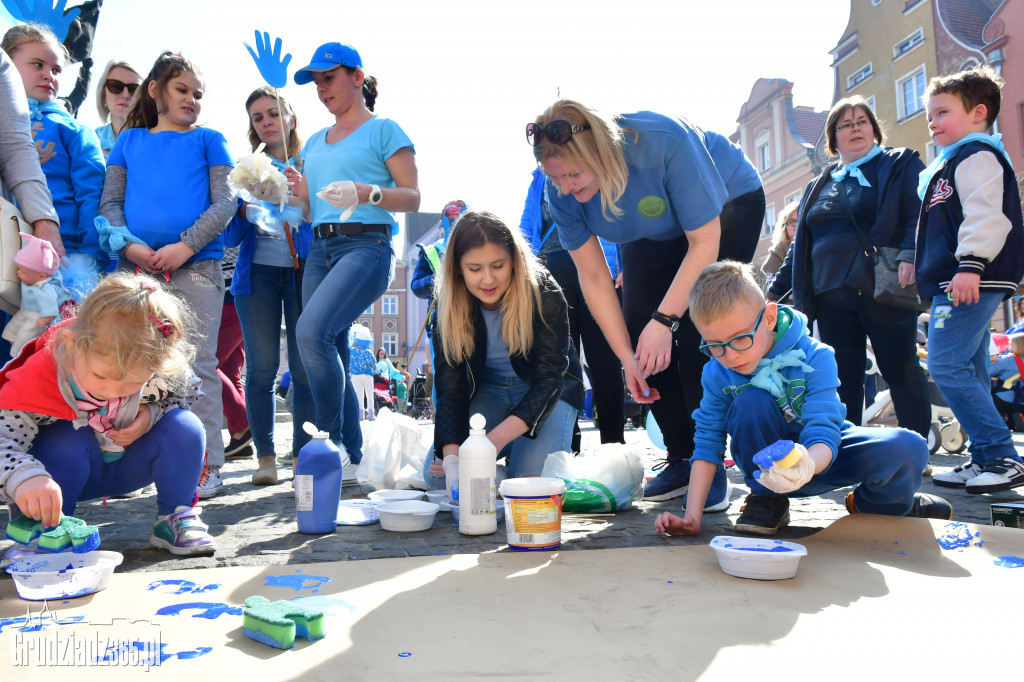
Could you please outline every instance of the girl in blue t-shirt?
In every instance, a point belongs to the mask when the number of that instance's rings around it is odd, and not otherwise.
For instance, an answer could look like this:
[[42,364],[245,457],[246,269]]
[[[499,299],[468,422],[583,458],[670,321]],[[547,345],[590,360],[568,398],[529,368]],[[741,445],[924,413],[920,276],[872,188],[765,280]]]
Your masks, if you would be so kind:
[[329,43],[317,48],[309,65],[294,73],[296,84],[316,83],[316,94],[336,122],[310,137],[300,155],[304,164],[301,174],[290,167],[286,173],[293,185],[299,203],[312,222],[314,239],[305,268],[302,286],[303,309],[298,324],[299,349],[314,397],[317,427],[330,433],[332,440],[343,443],[354,463],[361,459],[361,433],[359,429],[359,407],[346,371],[349,360],[347,341],[351,324],[385,291],[392,276],[395,258],[391,242],[397,227],[393,212],[416,212],[420,199],[413,143],[396,123],[373,113],[378,81],[364,72],[358,51],[348,45]]
[[[686,314],[689,290],[703,268],[719,259],[751,262],[764,220],[765,199],[759,175],[740,149],[723,136],[697,128],[685,120],[646,111],[609,117],[573,100],[559,100],[526,127],[536,160],[548,178],[547,189],[551,214],[558,227],[560,240],[575,261],[587,304],[625,370],[627,387],[638,402],[650,403],[668,450],[668,466],[645,487],[645,499],[666,500],[685,494],[689,480],[689,462],[695,429],[691,415],[701,400],[701,374],[706,357],[699,351],[700,335]],[[619,304],[598,237],[622,245],[623,301]],[[708,497],[708,511],[722,511],[728,507],[728,487],[724,469],[720,469]]]
[[[290,224],[291,240],[282,232],[271,232],[250,222],[245,215],[260,223],[254,212],[259,212],[265,225],[268,219],[287,222],[275,205],[264,202],[260,204],[243,204],[225,233],[227,247],[240,247],[230,288],[242,329],[246,358],[245,405],[258,459],[258,467],[252,478],[255,485],[270,485],[278,482],[274,446],[275,410],[275,385],[280,362],[280,329],[283,312],[288,358],[293,390],[293,452],[297,453],[310,438],[301,426],[315,417],[306,374],[300,360],[296,338],[296,328],[301,308],[299,299],[303,264],[308,255],[313,233],[308,223]],[[282,172],[290,165],[302,169],[302,161],[285,153],[298,154],[302,143],[297,131],[297,118],[289,103],[272,88],[264,86],[253,91],[246,100],[246,110],[249,120],[248,138],[254,153],[261,144],[266,145],[263,151]]]
[[218,472],[224,461],[224,446],[221,434],[223,415],[216,351],[224,294],[224,281],[219,262],[224,254],[221,233],[234,214],[237,206],[225,180],[233,165],[223,134],[197,125],[205,88],[198,69],[182,56],[163,52],[141,85],[109,156],[98,224],[105,247],[121,256],[119,267],[162,274],[168,285],[192,305],[200,323],[191,331],[197,352],[194,368],[201,382],[203,395],[192,409],[205,425],[207,456],[198,492],[201,499],[214,495],[223,487]]
[[106,269],[109,259],[100,247],[94,221],[97,216],[104,179],[104,158],[98,140],[92,130],[73,119],[57,98],[60,78],[67,55],[65,48],[48,28],[39,24],[20,24],[7,31],[0,45],[10,56],[21,76],[29,102],[32,133],[41,166],[60,221],[60,233],[68,261],[60,269],[62,282],[71,297],[80,302],[95,287],[100,272]]

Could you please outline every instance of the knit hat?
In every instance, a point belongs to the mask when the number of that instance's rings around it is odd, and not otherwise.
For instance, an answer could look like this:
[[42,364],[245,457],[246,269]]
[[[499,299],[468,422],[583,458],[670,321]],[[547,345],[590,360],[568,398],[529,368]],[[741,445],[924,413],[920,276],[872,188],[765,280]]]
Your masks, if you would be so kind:
[[16,264],[33,271],[45,273],[51,276],[55,274],[59,266],[59,257],[55,249],[50,242],[37,238],[32,235],[22,234],[23,246],[15,255],[14,260]]

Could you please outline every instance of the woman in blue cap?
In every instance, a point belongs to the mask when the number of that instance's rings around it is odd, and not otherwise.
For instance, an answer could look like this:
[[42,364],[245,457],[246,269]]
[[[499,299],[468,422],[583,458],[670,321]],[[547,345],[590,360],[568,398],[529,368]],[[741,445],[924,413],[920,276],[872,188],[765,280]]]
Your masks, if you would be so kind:
[[[358,316],[384,293],[393,275],[395,257],[391,237],[397,230],[394,212],[417,212],[420,202],[413,143],[395,122],[372,113],[377,94],[377,80],[364,72],[358,52],[350,45],[327,43],[316,50],[310,63],[293,75],[296,84],[315,83],[318,97],[335,119],[335,124],[311,135],[300,154],[304,164],[301,176],[293,167],[286,170],[290,183],[312,225],[314,238],[305,267],[302,286],[303,309],[297,327],[299,350],[315,401],[317,428],[329,432],[333,441],[343,443],[354,463],[360,460],[361,440],[357,399],[347,376],[349,329]],[[339,338],[347,340],[340,348],[335,341]]]

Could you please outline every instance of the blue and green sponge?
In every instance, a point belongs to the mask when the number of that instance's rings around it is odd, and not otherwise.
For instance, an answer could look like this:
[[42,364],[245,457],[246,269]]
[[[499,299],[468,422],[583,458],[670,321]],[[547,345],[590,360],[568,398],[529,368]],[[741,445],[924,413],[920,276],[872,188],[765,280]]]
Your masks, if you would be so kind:
[[293,648],[296,635],[312,641],[324,638],[324,612],[284,600],[273,602],[259,595],[246,598],[243,614],[243,634],[255,640],[275,648],[286,649]]
[[44,530],[42,523],[27,516],[21,516],[8,522],[6,538],[23,545],[29,545],[34,539],[39,538],[38,546],[40,550],[55,553],[70,551],[77,553],[86,553],[99,547],[100,542],[99,532],[97,526],[89,526],[83,521],[74,517],[63,516],[58,526],[48,530]]
[[802,453],[792,440],[779,440],[756,453],[753,458],[754,463],[763,471],[768,471],[774,464],[786,470],[795,465]]

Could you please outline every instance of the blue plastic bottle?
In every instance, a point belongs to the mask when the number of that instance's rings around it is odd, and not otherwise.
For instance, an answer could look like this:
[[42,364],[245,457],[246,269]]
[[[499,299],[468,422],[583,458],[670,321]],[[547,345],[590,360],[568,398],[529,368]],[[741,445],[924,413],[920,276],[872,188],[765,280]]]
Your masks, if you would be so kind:
[[334,533],[336,526],[338,505],[342,488],[343,466],[341,451],[329,438],[329,433],[319,431],[307,421],[302,428],[313,437],[299,452],[294,478],[294,488],[299,532],[313,534]]

